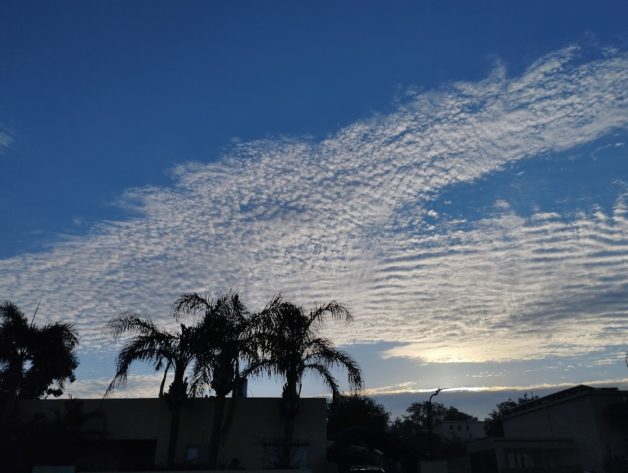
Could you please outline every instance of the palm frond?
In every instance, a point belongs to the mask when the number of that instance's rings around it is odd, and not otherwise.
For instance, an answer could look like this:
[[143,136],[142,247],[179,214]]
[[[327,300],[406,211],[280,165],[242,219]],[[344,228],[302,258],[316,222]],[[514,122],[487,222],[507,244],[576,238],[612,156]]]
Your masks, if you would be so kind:
[[205,298],[196,293],[187,293],[180,296],[173,305],[173,309],[172,311],[175,319],[179,320],[179,318],[182,314],[195,313],[202,311],[211,311],[215,304],[212,298],[207,297]]
[[[152,361],[156,369],[160,369],[164,359],[173,360],[175,348],[173,345],[174,340],[170,337],[153,337],[146,335],[142,335],[131,339],[121,348],[118,354],[116,362],[116,372],[112,381],[106,391],[105,396],[107,396],[115,389],[126,385],[129,370],[132,364],[137,361]],[[158,332],[161,336],[163,333]]]
[[333,320],[342,320],[349,322],[353,320],[353,317],[349,310],[346,306],[335,301],[330,301],[332,302],[317,306],[309,313],[309,321],[310,325],[316,323],[323,323],[325,315],[329,315]]
[[325,383],[331,390],[334,396],[338,394],[339,390],[338,383],[329,370],[327,366],[319,363],[309,363],[305,365],[305,370],[312,370],[319,374]]
[[149,316],[144,317],[138,314],[131,312],[123,312],[123,313],[111,320],[108,325],[111,335],[114,339],[116,341],[122,336],[126,334],[143,336],[160,337],[166,337],[168,334],[157,327]]
[[349,354],[342,350],[335,348],[330,340],[323,338],[318,338],[313,340],[309,350],[311,350],[306,357],[306,361],[310,361],[327,366],[337,366],[346,369],[349,386],[353,390],[360,390],[363,386],[363,378],[358,364]]

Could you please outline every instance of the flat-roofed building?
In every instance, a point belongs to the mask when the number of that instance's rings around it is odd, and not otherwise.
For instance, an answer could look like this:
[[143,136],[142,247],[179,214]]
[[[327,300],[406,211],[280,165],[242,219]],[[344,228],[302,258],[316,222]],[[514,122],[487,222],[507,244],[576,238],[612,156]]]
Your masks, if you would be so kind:
[[604,472],[628,471],[628,391],[622,391],[615,388],[598,388],[580,385],[526,403],[516,407],[502,420],[504,438],[493,438],[473,443],[469,449],[473,471],[481,473],[526,471],[545,472],[579,471]]
[[[90,467],[83,471],[116,471],[145,470],[149,468],[161,469],[166,466],[170,427],[170,411],[164,399],[145,399],[33,400],[18,402],[18,417],[22,425],[45,425],[45,419],[52,422],[61,418],[68,402],[81,403],[80,408],[85,418],[78,433],[89,437],[78,457],[81,463]],[[230,466],[235,469],[262,470],[276,466],[283,440],[284,429],[280,420],[281,398],[245,398],[241,399],[227,399],[225,413],[226,432],[220,449],[219,462],[223,467]],[[174,464],[195,469],[207,464],[215,398],[187,399],[182,406]],[[300,400],[293,438],[293,458],[298,468],[318,472],[326,470],[326,411],[325,398],[305,398]]]

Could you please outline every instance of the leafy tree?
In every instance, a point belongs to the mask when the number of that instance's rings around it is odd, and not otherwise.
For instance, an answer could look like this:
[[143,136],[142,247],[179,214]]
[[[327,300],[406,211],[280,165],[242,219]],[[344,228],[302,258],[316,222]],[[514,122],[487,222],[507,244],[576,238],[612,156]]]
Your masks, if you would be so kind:
[[[409,414],[397,419],[391,424],[390,430],[391,434],[398,438],[400,442],[411,448],[416,448],[417,445],[422,445],[425,449],[424,453],[432,455],[437,454],[445,454],[445,452],[459,454],[460,447],[456,445],[445,443],[437,436],[433,434],[430,435],[429,420],[429,401],[412,403],[405,411]],[[444,421],[454,421],[473,420],[477,418],[463,412],[452,406],[448,407],[438,402],[432,402],[431,408],[432,426]]]
[[352,429],[358,429],[362,430],[367,438],[375,438],[379,436],[387,430],[389,421],[389,414],[381,404],[368,397],[356,395],[347,396],[338,395],[328,407],[327,428],[328,434],[332,435],[338,433]]
[[[447,407],[439,402],[431,402],[431,412],[432,426],[444,421],[454,421],[458,420],[462,421],[476,419],[472,416],[459,410],[453,406]],[[406,410],[409,415],[403,417],[412,422],[421,430],[428,430],[429,412],[430,408],[429,403],[426,401],[412,403]]]
[[447,407],[442,420],[445,421],[458,421],[477,420],[477,418],[471,415],[466,413],[459,410],[453,406]]
[[338,320],[352,321],[352,316],[346,307],[334,301],[315,307],[306,313],[303,308],[283,299],[280,294],[268,303],[260,315],[261,345],[262,359],[251,367],[247,372],[281,376],[284,380],[282,396],[282,414],[284,425],[284,446],[281,462],[284,468],[290,467],[291,447],[295,420],[297,412],[303,377],[308,371],[321,377],[336,398],[339,393],[338,383],[330,369],[336,366],[345,368],[348,375],[348,382],[351,389],[358,390],[363,384],[361,370],[355,361],[345,352],[336,348],[330,340],[320,336],[320,331],[327,317]]
[[[442,450],[444,447],[435,435],[430,435],[429,420],[429,402],[413,402],[405,411],[409,414],[394,420],[390,427],[390,432],[405,445],[414,448],[418,445],[426,445],[431,447],[436,450]],[[451,406],[447,407],[439,402],[432,402],[431,410],[432,426],[441,422],[451,420],[472,420],[476,418]],[[435,453],[433,451],[425,453]]]
[[224,423],[226,396],[231,392],[236,390],[243,379],[240,374],[240,361],[253,362],[257,360],[256,329],[256,318],[250,314],[236,293],[229,293],[214,299],[193,293],[183,295],[174,303],[175,316],[185,313],[202,313],[202,318],[197,329],[199,345],[194,370],[194,384],[198,386],[208,386],[216,393],[216,401],[212,423],[209,453],[209,469],[216,468],[220,443],[227,427]]
[[[130,335],[119,352],[116,363],[116,373],[105,394],[109,394],[115,389],[126,384],[129,370],[132,364],[138,361],[151,362],[156,372],[165,369],[160,388],[159,396],[165,398],[169,405],[171,410],[169,443],[167,456],[168,466],[172,466],[178,437],[179,422],[182,402],[187,398],[194,396],[197,386],[188,386],[185,374],[194,361],[199,349],[199,340],[197,327],[188,327],[181,323],[178,332],[173,333],[156,326],[150,317],[143,317],[134,313],[126,312],[113,319],[109,324],[112,335],[116,341],[124,335]],[[164,394],[164,386],[168,372],[171,367],[174,371],[174,377],[168,392]]]
[[487,435],[497,437],[504,437],[502,419],[511,412],[512,409],[518,406],[539,398],[537,396],[532,394],[524,393],[524,395],[520,397],[515,401],[510,398],[507,400],[497,404],[496,408],[489,413],[489,418],[485,420],[484,428]]
[[409,419],[406,415],[402,417],[398,417],[391,423],[390,428],[391,433],[407,445],[413,445],[418,443],[415,440],[425,434],[426,430],[418,424]]
[[0,402],[2,406],[2,415],[0,425],[7,423],[11,416],[16,399],[31,399],[49,395],[57,397],[63,393],[65,382],[75,380],[74,371],[78,365],[78,359],[74,351],[79,341],[73,325],[65,323],[56,323],[37,326],[31,320],[30,324],[23,312],[11,301],[0,302]]
[[[328,450],[328,460],[338,465],[340,471],[348,471],[351,465],[362,464],[373,464],[377,456],[374,451],[382,452],[387,457],[392,457],[395,453],[390,451],[390,446],[396,439],[389,438],[388,431],[389,414],[382,405],[371,398],[354,394],[354,395],[338,395],[327,406],[327,439],[334,441]],[[356,449],[355,445],[365,447]]]

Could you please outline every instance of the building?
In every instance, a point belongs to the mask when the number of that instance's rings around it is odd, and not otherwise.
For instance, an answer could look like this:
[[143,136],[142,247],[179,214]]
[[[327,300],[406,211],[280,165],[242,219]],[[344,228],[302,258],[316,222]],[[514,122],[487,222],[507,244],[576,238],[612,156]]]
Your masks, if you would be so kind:
[[503,419],[504,437],[487,439],[470,444],[469,450],[473,472],[483,473],[524,471],[545,472],[628,472],[628,391],[622,391],[615,388],[597,388],[581,385],[528,402],[517,407]]
[[[166,466],[170,427],[170,409],[163,399],[147,399],[51,400],[20,401],[17,410],[21,426],[36,426],[32,430],[35,438],[52,425],[63,435],[86,439],[77,453],[78,471],[123,471],[161,469]],[[225,421],[228,426],[220,451],[219,464],[235,469],[260,470],[275,467],[282,443],[283,429],[280,420],[280,398],[245,398],[241,399],[227,399]],[[208,461],[211,424],[215,398],[187,399],[182,408],[174,463],[182,469],[200,469]],[[326,412],[325,399],[301,399],[294,430],[293,454],[300,469],[321,472],[327,469],[326,448]],[[47,463],[47,458],[40,458],[39,463]],[[39,444],[54,442],[54,438]]]
[[440,422],[434,426],[433,432],[443,438],[453,442],[461,442],[466,443],[486,437],[484,429],[484,423],[475,419],[471,420],[463,420],[447,421],[447,420]]

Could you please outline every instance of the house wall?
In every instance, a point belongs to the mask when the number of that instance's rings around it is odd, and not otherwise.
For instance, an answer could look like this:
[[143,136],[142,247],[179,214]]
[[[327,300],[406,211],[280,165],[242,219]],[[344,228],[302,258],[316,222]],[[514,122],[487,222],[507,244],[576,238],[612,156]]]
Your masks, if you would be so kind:
[[486,435],[484,431],[484,423],[479,421],[444,421],[434,426],[434,432],[441,437],[454,441],[468,442],[485,437]]
[[504,438],[570,438],[574,440],[580,453],[580,459],[584,468],[603,472],[604,459],[611,453],[615,455],[627,455],[625,446],[628,439],[626,432],[622,434],[612,430],[609,425],[605,412],[606,406],[611,402],[621,400],[623,396],[620,392],[614,393],[596,393],[588,393],[573,398],[562,400],[519,413],[503,420]]
[[532,439],[499,438],[493,437],[483,439],[472,444],[468,448],[472,473],[526,472],[537,473],[582,473],[583,469],[579,462],[575,443],[570,440]]
[[[248,398],[234,400],[228,398],[224,416],[231,419],[224,443],[220,451],[220,462],[228,464],[235,458],[247,469],[264,468],[265,445],[279,444],[282,440],[283,431],[280,416],[281,398]],[[293,442],[307,444],[307,463],[309,468],[316,470],[326,467],[326,408],[324,399],[301,399],[295,425]],[[181,436],[177,453],[177,458],[184,459],[186,448],[199,446],[202,459],[207,453],[206,449],[209,444],[213,406],[213,399],[193,399],[184,407],[181,416],[181,424],[187,430]],[[161,460],[165,463],[165,455]]]
[[[281,398],[246,398],[237,400],[227,399],[226,416],[231,418],[230,426],[220,450],[219,462],[227,464],[235,457],[245,469],[263,469],[265,465],[265,444],[280,444],[282,437],[282,426],[280,420]],[[170,418],[170,413],[167,403],[161,399],[100,399],[83,401],[83,412],[101,411],[102,419],[89,421],[104,424],[107,440],[152,440],[156,441],[155,466],[160,467],[166,464]],[[207,463],[208,449],[215,398],[202,399],[189,399],[182,407],[178,444],[175,457],[175,462],[184,463],[189,449],[196,449],[199,455],[199,463]],[[326,416],[325,399],[301,399],[294,432],[294,441],[307,446],[307,468],[322,472],[326,466]],[[18,415],[24,420],[32,419],[38,412],[52,419],[54,411],[63,412],[65,400],[31,400],[18,403]]]

